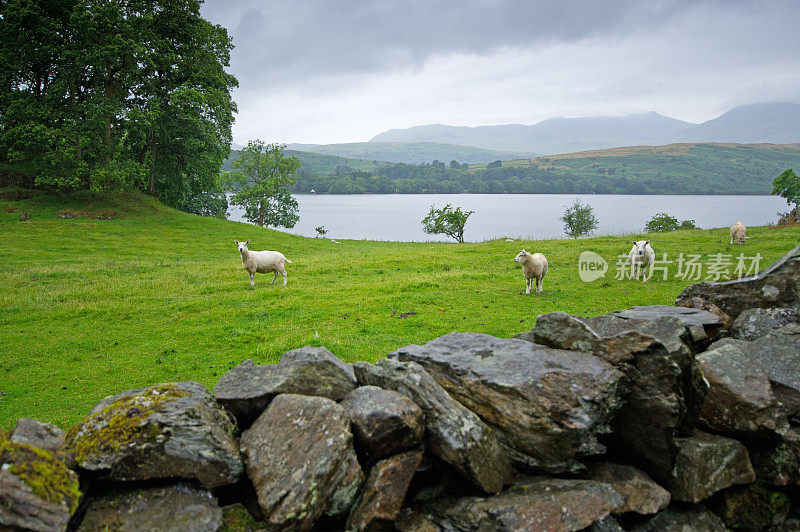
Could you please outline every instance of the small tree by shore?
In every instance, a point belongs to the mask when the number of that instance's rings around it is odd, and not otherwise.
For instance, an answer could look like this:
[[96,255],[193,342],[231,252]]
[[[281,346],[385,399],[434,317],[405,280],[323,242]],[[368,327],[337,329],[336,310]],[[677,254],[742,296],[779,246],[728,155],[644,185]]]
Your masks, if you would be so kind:
[[567,235],[573,238],[577,238],[581,236],[590,234],[596,228],[598,224],[593,207],[589,204],[584,205],[580,201],[576,199],[572,206],[568,207],[560,219],[564,224],[564,230]]
[[469,217],[475,211],[462,211],[460,207],[452,208],[451,204],[447,204],[444,208],[437,209],[432,205],[430,211],[422,221],[424,231],[428,234],[444,234],[455,239],[459,243],[464,243],[463,235],[466,222]]

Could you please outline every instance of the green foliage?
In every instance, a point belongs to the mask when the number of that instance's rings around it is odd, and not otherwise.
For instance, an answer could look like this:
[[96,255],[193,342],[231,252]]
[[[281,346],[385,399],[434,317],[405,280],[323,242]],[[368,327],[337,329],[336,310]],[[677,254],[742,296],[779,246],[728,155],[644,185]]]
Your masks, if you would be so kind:
[[289,189],[297,180],[296,174],[301,162],[295,157],[284,154],[285,146],[270,144],[257,140],[249,142],[238,157],[232,164],[232,171],[228,174],[229,184],[235,191],[230,202],[244,207],[247,220],[260,226],[293,227],[299,218],[297,201],[291,196]]
[[792,169],[787,169],[776,178],[773,182],[773,187],[772,194],[776,194],[786,199],[787,204],[794,204],[796,209],[800,204],[800,177],[798,177]]
[[500,168],[502,165],[502,161],[500,160],[496,160],[486,165],[487,169],[494,168]]
[[317,237],[324,237],[325,233],[326,235],[328,231],[326,230],[324,226],[319,226],[315,228],[315,230],[319,236]]
[[197,213],[220,213],[220,191],[214,188],[214,179],[229,150],[234,107],[230,91],[238,82],[226,72],[232,45],[225,29],[202,19],[198,0],[156,0],[119,2],[64,0],[43,3],[35,0],[11,0],[0,4],[0,117],[0,182],[65,192],[83,189],[98,191],[137,188],[159,197],[167,204]]
[[462,211],[460,207],[452,208],[451,204],[447,204],[444,208],[437,209],[432,205],[430,211],[422,221],[424,231],[428,234],[444,234],[455,239],[459,243],[464,243],[463,235],[466,222],[469,217],[475,211]]
[[[260,364],[276,363],[284,352],[307,345],[326,347],[345,362],[374,361],[404,345],[424,343],[455,330],[479,332],[507,339],[532,327],[538,314],[563,311],[578,315],[596,315],[637,305],[671,305],[689,281],[676,278],[677,264],[669,265],[669,279],[638,283],[614,279],[614,258],[630,249],[629,239],[647,239],[637,235],[529,242],[497,240],[463,244],[359,241],[341,240],[341,245],[215,218],[200,218],[168,208],[141,193],[105,194],[76,193],[63,200],[36,190],[31,196],[13,188],[10,195],[0,189],[0,319],[0,429],[10,429],[20,417],[33,417],[66,428],[87,417],[97,401],[123,390],[147,387],[158,382],[197,381],[211,390],[223,374],[248,357]],[[289,281],[285,288],[258,281],[252,292],[233,240],[251,239],[251,249],[278,249],[294,262],[287,266]],[[657,249],[672,258],[691,249],[702,255],[701,263],[718,253],[739,253],[729,245],[729,228],[664,233]],[[761,254],[763,269],[797,244],[797,228],[748,227],[747,255]],[[523,248],[544,251],[552,268],[534,304],[520,292],[525,283],[512,258]],[[611,268],[603,280],[585,284],[579,279],[578,256],[589,249],[608,259]],[[114,210],[121,214],[116,220],[56,219],[57,211],[67,208],[75,210]],[[31,222],[19,222],[19,212],[32,212]],[[411,311],[418,313],[401,319],[396,316]]]
[[590,234],[597,227],[598,223],[593,208],[590,204],[584,205],[576,199],[572,206],[567,208],[560,219],[564,224],[564,230],[567,235],[573,238],[577,238],[581,236]]
[[666,232],[678,230],[688,230],[697,228],[695,224],[694,220],[684,220],[680,222],[675,218],[666,213],[658,213],[651,218],[646,224],[644,229],[646,233],[659,232]]

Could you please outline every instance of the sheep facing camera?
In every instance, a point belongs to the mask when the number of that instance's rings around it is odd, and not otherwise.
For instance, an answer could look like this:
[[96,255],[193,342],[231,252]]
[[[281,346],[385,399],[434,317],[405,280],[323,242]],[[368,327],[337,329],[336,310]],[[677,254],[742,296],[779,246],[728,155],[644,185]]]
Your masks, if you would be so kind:
[[596,253],[591,251],[583,251],[579,257],[578,266],[579,277],[584,282],[592,282],[604,277],[606,272],[608,269],[608,263],[603,257]]

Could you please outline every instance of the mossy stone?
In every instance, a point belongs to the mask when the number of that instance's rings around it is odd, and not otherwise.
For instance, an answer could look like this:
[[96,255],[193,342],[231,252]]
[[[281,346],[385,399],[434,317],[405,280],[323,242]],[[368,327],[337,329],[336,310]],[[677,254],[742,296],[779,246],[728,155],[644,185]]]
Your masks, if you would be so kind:
[[149,416],[158,410],[160,406],[169,401],[190,395],[189,393],[179,389],[173,384],[169,383],[150,387],[138,394],[125,396],[115,400],[81,424],[73,427],[66,434],[63,453],[79,465],[95,456],[115,452],[123,446],[132,444],[144,445],[157,439],[161,431],[157,425],[148,423]]
[[25,444],[13,442],[7,439],[5,434],[0,434],[0,464],[8,466],[8,471],[26,484],[36,496],[43,500],[61,505],[68,509],[69,514],[73,513],[77,507],[81,495],[77,475],[62,462],[58,460],[48,451]]

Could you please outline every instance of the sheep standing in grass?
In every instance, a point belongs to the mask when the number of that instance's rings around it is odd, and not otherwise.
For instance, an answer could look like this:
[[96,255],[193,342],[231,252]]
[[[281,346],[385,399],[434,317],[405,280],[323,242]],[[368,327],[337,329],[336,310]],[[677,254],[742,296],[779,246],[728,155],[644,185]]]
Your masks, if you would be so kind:
[[526,294],[530,294],[534,279],[536,280],[536,292],[543,292],[543,281],[548,269],[548,263],[546,257],[540,253],[531,254],[523,249],[514,259],[515,262],[521,264],[523,268],[523,274],[526,280]]
[[249,272],[251,288],[254,289],[254,283],[255,273],[263,273],[274,272],[274,276],[271,284],[275,282],[279,273],[283,275],[283,286],[287,285],[287,274],[284,268],[285,263],[292,264],[282,253],[275,251],[250,251],[247,246],[251,240],[245,242],[234,241],[238,246],[242,261],[242,267]]
[[[642,280],[646,282],[649,278],[648,274],[651,273],[655,258],[655,253],[653,249],[650,245],[650,240],[645,241],[633,241],[633,246],[629,254],[629,258],[632,270],[632,278],[638,280],[640,271],[643,275]],[[650,272],[646,271],[649,267]]]
[[737,221],[731,226],[730,231],[731,239],[730,244],[734,244],[734,242],[740,244],[744,244],[749,237],[745,236],[746,228],[744,224],[740,221]]

